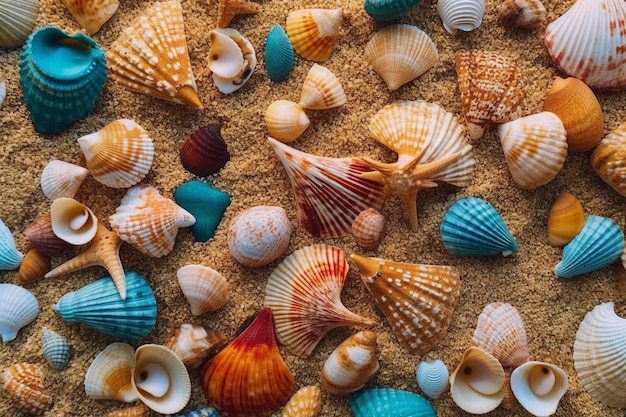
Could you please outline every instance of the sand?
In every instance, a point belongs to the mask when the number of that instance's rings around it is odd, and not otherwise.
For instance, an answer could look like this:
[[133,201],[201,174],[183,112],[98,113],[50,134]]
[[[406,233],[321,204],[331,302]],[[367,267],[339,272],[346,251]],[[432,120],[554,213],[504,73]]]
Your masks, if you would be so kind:
[[[264,69],[264,39],[276,22],[284,26],[288,12],[307,7],[342,8],[344,18],[333,56],[322,64],[338,75],[348,99],[339,109],[308,112],[312,124],[291,146],[308,153],[330,157],[367,156],[391,163],[395,155],[368,136],[368,120],[385,105],[399,99],[434,101],[455,115],[464,124],[453,56],[458,49],[487,49],[513,58],[525,75],[528,113],[538,112],[554,78],[561,74],[554,66],[543,44],[543,30],[507,30],[497,23],[498,2],[489,1],[481,28],[452,37],[445,31],[436,12],[436,0],[425,0],[400,21],[418,26],[432,37],[440,54],[440,62],[422,76],[392,93],[361,56],[366,43],[384,24],[376,23],[366,14],[361,1],[262,1],[262,14],[236,17],[230,25],[251,40],[260,62],[246,86],[231,95],[222,95],[215,87],[206,63],[209,47],[208,34],[215,24],[218,9],[215,1],[182,0],[190,59],[204,109],[199,110],[131,92],[109,80],[93,111],[58,134],[46,135],[35,132],[18,81],[19,49],[0,50],[0,72],[6,80],[8,96],[0,112],[0,217],[13,233],[19,250],[26,252],[30,246],[22,232],[33,219],[48,211],[51,203],[38,186],[42,170],[51,159],[86,165],[76,140],[119,118],[132,118],[148,131],[156,146],[152,170],[142,182],[156,187],[163,196],[172,198],[175,188],[189,180],[200,178],[233,198],[212,240],[198,244],[188,229],[180,229],[173,252],[161,258],[149,258],[125,243],[119,252],[124,268],[142,273],[152,286],[158,303],[157,325],[147,337],[130,344],[163,343],[170,332],[187,322],[217,329],[232,339],[240,325],[262,307],[266,279],[283,257],[304,246],[321,243],[337,246],[347,253],[358,253],[403,262],[451,265],[459,269],[462,279],[461,297],[445,337],[431,352],[453,370],[471,341],[478,315],[489,302],[507,302],[517,307],[524,321],[531,358],[555,364],[567,372],[570,386],[557,411],[556,416],[621,416],[624,412],[598,403],[585,391],[574,369],[572,352],[576,330],[587,312],[600,303],[615,302],[618,314],[626,315],[624,293],[619,291],[610,267],[572,279],[558,279],[552,271],[563,251],[547,244],[546,226],[549,207],[561,191],[568,190],[579,198],[586,213],[609,217],[624,226],[624,200],[598,177],[589,164],[589,153],[569,154],[560,173],[548,184],[532,191],[517,188],[508,172],[495,127],[488,128],[482,138],[472,142],[476,166],[472,182],[466,189],[445,185],[418,194],[418,232],[412,232],[401,199],[390,195],[381,210],[387,221],[384,236],[376,250],[362,250],[351,236],[331,239],[312,239],[299,224],[296,204],[286,173],[267,141],[263,113],[274,99],[298,100],[302,83],[313,62],[298,57],[287,81],[271,83]],[[121,402],[88,399],[82,381],[93,358],[116,338],[102,335],[82,325],[65,323],[50,307],[62,296],[108,274],[102,267],[92,267],[75,273],[25,285],[39,300],[41,311],[36,320],[0,349],[0,367],[19,362],[42,363],[46,373],[45,386],[55,401],[47,416],[97,416],[126,406]],[[520,247],[516,255],[467,258],[450,255],[442,244],[439,228],[443,214],[455,200],[470,196],[480,197],[496,207]],[[288,249],[280,259],[262,268],[243,267],[230,256],[227,245],[227,225],[242,210],[258,205],[283,206],[294,229]],[[407,353],[398,343],[352,265],[341,299],[351,311],[377,321],[379,372],[367,383],[367,387],[390,387],[419,393],[414,374],[421,357]],[[194,318],[176,280],[176,269],[194,263],[210,266],[221,272],[232,285],[231,298],[221,310]],[[219,122],[232,159],[216,176],[197,178],[182,167],[177,150],[187,135],[209,122]],[[356,329],[342,328],[329,333],[306,360],[280,349],[296,380],[296,388],[318,383],[321,366],[332,350]],[[106,225],[126,190],[110,189],[88,177],[75,197],[91,208]],[[115,15],[93,38],[105,50],[152,1],[124,1]],[[67,370],[57,371],[42,357],[40,343],[43,326],[54,330],[69,339],[72,355]],[[36,26],[56,25],[71,33],[82,30],[60,1],[42,0]],[[616,128],[626,117],[626,100],[623,91],[596,91],[604,113],[605,134]],[[348,397],[324,393],[320,416],[351,416]],[[191,371],[192,396],[184,412],[208,405],[196,371]],[[466,416],[447,393],[432,403],[440,416]],[[575,1],[545,0],[548,23],[564,13]],[[529,416],[518,403],[509,411],[499,407],[488,416]],[[0,395],[0,416],[23,415]],[[1,271],[1,282],[17,282],[16,271]],[[71,253],[51,260],[56,266],[84,249],[78,247]]]

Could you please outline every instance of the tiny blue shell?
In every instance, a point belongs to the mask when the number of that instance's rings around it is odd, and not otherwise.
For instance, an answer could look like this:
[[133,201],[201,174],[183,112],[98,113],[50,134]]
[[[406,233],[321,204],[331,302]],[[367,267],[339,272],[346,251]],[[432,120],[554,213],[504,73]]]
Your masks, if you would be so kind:
[[509,255],[517,251],[517,244],[501,217],[491,205],[478,198],[470,197],[455,202],[444,215],[440,229],[444,245],[452,254],[460,256],[476,256],[493,255],[501,253],[505,256]]
[[174,417],[220,417],[218,410],[212,407],[208,408],[197,409],[193,411],[189,412],[185,414],[177,415]]
[[421,2],[421,0],[365,0],[364,9],[374,19],[378,21],[396,19],[407,13]]
[[294,67],[294,50],[290,41],[285,32],[280,25],[276,24],[266,38],[265,53],[265,67],[270,79],[275,82],[279,82],[286,79]]
[[0,220],[0,270],[13,270],[19,267],[23,259],[24,255],[17,250],[13,236],[9,228]]
[[564,247],[562,259],[555,267],[555,273],[560,277],[569,278],[598,270],[611,264],[619,258],[624,246],[624,234],[618,225],[609,218],[591,215],[586,218],[583,228],[577,236]]
[[355,417],[437,417],[436,411],[430,402],[417,394],[411,392],[386,388],[376,388],[372,389],[365,389],[358,391],[350,396],[350,405]]
[[424,394],[431,398],[438,399],[448,388],[449,372],[444,362],[439,359],[432,360],[430,359],[425,359],[419,364],[416,373],[416,378],[418,385]]
[[44,356],[50,363],[60,370],[66,369],[70,356],[70,348],[66,339],[57,333],[44,327],[43,329],[42,344],[42,348]]
[[216,229],[223,217],[225,210],[229,206],[231,201],[228,194],[213,188],[208,184],[200,181],[190,181],[176,188],[174,195],[175,202],[194,216],[197,221],[191,227],[191,231],[196,241],[201,242],[205,242],[214,236]]

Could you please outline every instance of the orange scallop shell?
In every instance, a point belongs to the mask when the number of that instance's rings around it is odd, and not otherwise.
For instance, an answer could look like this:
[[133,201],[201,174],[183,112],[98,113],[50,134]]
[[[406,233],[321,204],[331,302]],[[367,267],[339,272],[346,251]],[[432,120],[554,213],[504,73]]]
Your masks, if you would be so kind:
[[4,369],[0,375],[0,381],[3,385],[3,389],[5,393],[11,400],[13,404],[28,414],[36,416],[43,416],[52,404],[52,397],[44,391],[44,377],[42,367],[36,364],[18,363]]
[[315,61],[323,61],[329,58],[333,51],[337,39],[342,18],[342,13],[341,9],[302,9],[290,13],[287,18],[286,25],[286,33],[292,44],[296,53],[307,59]]

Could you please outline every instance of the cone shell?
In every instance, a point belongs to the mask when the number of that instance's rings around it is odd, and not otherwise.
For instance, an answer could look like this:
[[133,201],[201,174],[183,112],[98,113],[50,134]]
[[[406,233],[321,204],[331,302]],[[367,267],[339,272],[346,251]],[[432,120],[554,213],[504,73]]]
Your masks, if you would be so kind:
[[598,175],[617,192],[623,196],[626,196],[626,121],[616,129],[611,132],[601,141],[592,154],[590,160],[592,166]]
[[575,236],[579,234],[583,227],[585,222],[583,208],[579,200],[571,193],[563,191],[554,202],[551,207],[548,216],[548,241],[551,246],[563,246],[570,242]]
[[217,123],[212,123],[198,129],[193,133],[185,138],[180,149],[180,156],[182,164],[185,169],[193,174],[200,176],[208,176],[218,173],[230,159],[230,153],[228,152],[227,145],[221,135],[221,125]]
[[360,246],[366,249],[373,249],[377,247],[382,235],[385,224],[385,219],[383,215],[375,209],[370,208],[361,212],[355,219],[352,225],[352,233],[355,239]]
[[105,417],[153,417],[153,412],[148,407],[143,404],[139,404],[139,405],[127,407],[117,410],[111,412],[106,414]]
[[334,108],[343,105],[347,99],[343,89],[337,77],[328,69],[318,64],[314,64],[309,71],[304,81],[299,103],[302,108],[306,109],[321,110]]
[[10,270],[17,269],[20,265],[24,256],[19,250],[17,250],[14,238],[9,228],[0,219],[0,270]]
[[43,329],[42,342],[42,348],[44,356],[48,361],[58,369],[62,370],[66,368],[70,357],[70,348],[66,339],[57,333],[44,327]]
[[1,0],[0,7],[2,11],[2,16],[0,16],[0,48],[13,48],[21,46],[31,33],[36,24],[38,0]]
[[6,283],[0,283],[0,334],[3,344],[15,339],[19,330],[30,323],[35,320],[39,313],[39,305],[34,295],[26,289],[17,285]]
[[332,53],[339,34],[339,29],[342,18],[342,9],[302,9],[290,13],[287,18],[286,25],[286,32],[296,52],[304,58],[315,61],[323,61],[329,58]]
[[6,396],[8,396],[13,404],[27,414],[35,416],[43,416],[52,405],[52,397],[44,390],[44,374],[40,365],[24,363],[17,363],[4,369],[0,375],[0,381],[3,385],[3,389]]
[[541,0],[505,0],[499,8],[498,18],[498,22],[506,28],[512,27],[517,28],[533,28],[542,26],[546,18],[546,9]]
[[197,93],[196,83],[192,71],[185,36],[182,9],[179,0],[169,0],[155,3],[129,27],[125,29],[115,42],[108,49],[106,57],[111,79],[131,90],[158,98],[199,108],[203,108]]
[[300,104],[287,100],[278,100],[272,102],[265,111],[264,118],[266,126],[271,137],[275,138],[285,143],[291,142],[298,138],[310,125],[310,120]]
[[419,4],[422,0],[365,0],[364,6],[365,10],[369,16],[378,21],[392,20],[400,17],[404,15]]
[[42,253],[49,256],[59,256],[71,248],[71,244],[64,241],[55,235],[52,228],[51,216],[49,213],[40,215],[34,220],[24,229],[23,233],[26,237],[32,246]]
[[295,61],[294,50],[289,39],[281,26],[276,24],[267,36],[265,47],[265,65],[266,71],[270,79],[275,82],[284,81],[290,74],[294,66]]
[[233,416],[243,415],[251,417],[264,417],[277,410],[287,402],[295,388],[294,376],[283,361],[275,341],[272,320],[272,310],[265,306],[250,325],[223,350],[211,360],[201,375],[201,383],[203,390],[209,401],[226,413]]
[[626,3],[621,0],[609,0],[601,2],[593,0],[577,0],[567,12],[546,27],[544,40],[546,47],[556,66],[563,72],[569,76],[576,77],[592,88],[607,88],[620,87],[626,85],[626,47]]
[[241,14],[255,14],[261,12],[261,7],[259,4],[246,0],[219,0],[218,7],[217,28],[226,28],[234,17]]
[[90,242],[95,236],[97,229],[98,220],[90,208],[79,202],[71,198],[56,198],[50,206],[51,226],[54,234],[61,239],[73,245],[81,245]]
[[132,371],[134,364],[134,348],[126,343],[116,342],[109,345],[96,356],[89,367],[85,375],[84,383],[86,395],[90,398],[95,399],[110,399],[127,402],[132,402],[138,399],[137,393],[132,384]]
[[234,29],[228,28],[222,29],[214,29],[209,34],[211,45],[208,62],[214,83],[223,94],[229,94],[241,88],[248,80],[251,76],[256,66],[257,61],[255,52],[253,46],[248,39],[242,36],[239,32]]
[[178,269],[177,274],[179,284],[184,294],[190,305],[192,313],[197,316],[220,309],[228,300],[230,289],[230,285],[226,279],[217,271],[212,268],[201,265],[190,264]]
[[349,394],[362,388],[365,384],[379,369],[379,363],[376,357],[376,340],[377,336],[375,332],[368,330],[363,330],[351,336],[339,345],[329,356],[326,360],[322,368],[321,375],[321,384],[329,393],[337,395]]
[[372,389],[363,389],[353,393],[350,397],[350,405],[355,417],[436,417],[437,414],[435,409],[429,401],[417,394],[411,392],[387,388],[374,388]]
[[574,365],[580,381],[587,392],[596,400],[610,407],[626,408],[626,369],[623,365],[626,360],[626,320],[615,313],[613,302],[598,304],[587,314],[579,326],[573,346],[573,355]]
[[83,181],[87,176],[89,172],[85,167],[58,160],[52,160],[46,166],[42,172],[41,177],[41,187],[43,192],[49,199],[54,200],[62,197],[73,198],[78,190]]
[[45,274],[51,270],[51,264],[49,256],[42,253],[36,249],[30,249],[24,257],[18,271],[17,276],[18,281],[22,284],[33,282],[44,278]]
[[164,345],[174,352],[186,366],[193,369],[199,367],[208,358],[212,356],[227,343],[227,339],[225,335],[218,331],[211,329],[207,330],[202,325],[183,324],[169,336]]
[[444,362],[440,359],[427,358],[421,361],[416,370],[416,379],[418,385],[424,394],[431,398],[436,399],[440,397],[448,388],[449,384],[449,372]]
[[509,58],[493,52],[479,50],[471,51],[460,50],[455,54],[456,68],[464,114],[469,134],[472,139],[477,139],[481,137],[486,126],[493,123],[502,123],[516,119],[524,115],[525,111],[525,95],[522,76],[514,62]]
[[342,249],[327,245],[310,245],[295,251],[287,257],[277,266],[268,279],[266,287],[264,305],[272,308],[278,340],[292,353],[301,357],[308,357],[319,342],[331,329],[344,326],[372,326],[374,321],[357,315],[348,310],[341,302],[341,292],[348,273],[348,265]]
[[316,386],[305,386],[297,391],[290,399],[281,412],[281,417],[316,417],[320,411],[321,405],[321,390]]
[[78,23],[85,29],[87,33],[91,35],[97,32],[101,27],[105,23],[110,19],[117,10],[119,6],[119,0],[63,0],[63,2]]
[[383,79],[388,88],[393,91],[423,74],[438,62],[438,52],[432,39],[424,32],[415,26],[404,24],[396,24],[387,26],[375,34],[365,47],[364,58]]
[[567,374],[560,368],[552,364],[536,361],[531,361],[521,365],[512,372],[510,380],[510,385],[513,392],[518,401],[527,411],[536,416],[548,416],[555,413],[560,400],[566,392],[569,386]]
[[459,30],[468,32],[478,28],[482,23],[483,17],[485,13],[485,0],[438,0],[437,5],[437,11],[439,16],[446,31],[452,35],[456,35]]

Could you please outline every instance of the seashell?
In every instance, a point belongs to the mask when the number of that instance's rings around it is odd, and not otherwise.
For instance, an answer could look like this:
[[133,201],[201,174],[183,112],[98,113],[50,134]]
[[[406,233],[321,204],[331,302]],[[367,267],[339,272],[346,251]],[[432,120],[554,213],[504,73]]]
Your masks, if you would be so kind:
[[557,115],[547,111],[523,117],[498,125],[498,133],[508,166],[515,183],[522,189],[534,189],[551,181],[559,172],[564,164],[568,148],[565,128]]
[[76,291],[65,294],[51,307],[68,323],[80,322],[97,331],[124,340],[132,341],[141,339],[151,332],[156,322],[156,301],[152,290],[144,277],[133,271],[126,271],[126,299],[122,300],[113,280],[109,277],[105,277],[89,284]]
[[17,269],[22,262],[24,256],[16,247],[15,241],[9,228],[0,219],[0,270],[10,270]]
[[44,327],[43,329],[42,342],[42,346],[44,357],[54,366],[61,371],[66,368],[70,357],[70,348],[66,339],[57,333]]
[[481,199],[473,197],[469,197],[457,201],[448,209],[443,218],[440,228],[443,243],[447,250],[458,256],[479,256],[494,255],[500,253],[504,256],[517,252],[517,244],[514,238],[510,233],[503,220],[494,207]]
[[304,81],[299,103],[302,108],[306,109],[321,110],[334,108],[343,105],[347,100],[342,87],[337,77],[328,69],[318,64],[314,64],[309,71]]
[[265,50],[265,66],[267,74],[272,81],[277,82],[284,81],[292,71],[295,63],[294,49],[286,33],[280,25],[276,24],[266,37]]
[[363,389],[350,395],[350,405],[355,417],[437,417],[435,409],[429,401],[417,394],[411,392],[387,388],[375,388],[371,389]]
[[281,262],[268,278],[265,293],[264,305],[272,308],[278,340],[292,353],[301,357],[308,357],[319,342],[331,329],[344,326],[372,326],[376,322],[357,315],[348,310],[341,302],[341,292],[348,273],[348,265],[342,250],[336,247],[321,244],[307,246],[295,251]]
[[416,370],[416,378],[418,385],[424,394],[431,398],[436,399],[440,397],[444,392],[448,390],[449,382],[448,384],[449,373],[445,363],[440,359],[435,359],[427,356],[426,359],[421,361]]
[[320,411],[321,405],[321,390],[316,386],[305,386],[298,390],[290,399],[281,412],[281,417],[316,417]]
[[569,278],[598,270],[607,266],[619,259],[624,247],[624,234],[618,225],[613,220],[600,216],[588,215],[580,233],[564,246],[562,260],[555,266],[555,272],[558,277]]
[[51,217],[49,213],[40,215],[23,230],[23,233],[33,247],[42,253],[49,256],[58,256],[69,250],[73,246],[59,238],[54,234],[51,223]]
[[78,142],[82,151],[85,156],[87,168],[91,174],[98,182],[113,188],[128,188],[138,183],[146,176],[150,169],[154,158],[154,144],[146,131],[137,123],[128,119],[120,119],[110,123],[97,132],[79,138]]
[[374,208],[368,208],[360,213],[355,219],[351,228],[352,233],[355,239],[360,246],[366,249],[373,249],[377,247],[382,235],[385,223],[385,219],[383,215]]
[[73,245],[81,245],[90,242],[96,234],[97,230],[98,220],[93,212],[88,207],[74,199],[70,198],[57,198],[52,203],[50,208],[51,222],[52,229],[55,235],[61,239]]
[[542,26],[546,18],[546,8],[540,0],[504,0],[499,9],[498,18],[498,22],[506,28],[510,27],[519,28],[533,28]]
[[300,136],[310,125],[310,121],[300,104],[287,100],[278,100],[272,102],[265,111],[264,118],[266,126],[270,135],[271,136],[285,143],[291,142]]
[[52,160],[44,168],[41,175],[41,187],[45,196],[52,200],[64,197],[73,198],[78,190],[83,181],[87,176],[89,172],[87,169],[81,166],[58,160]]
[[20,54],[21,59],[19,63],[20,82],[25,102],[30,112],[31,120],[36,130],[43,133],[57,133],[62,131],[68,126],[95,108],[96,102],[103,90],[103,86],[107,78],[107,64],[104,53],[94,40],[80,33],[69,36],[58,27],[46,26],[34,32],[28,39]]
[[332,53],[339,34],[339,29],[342,19],[342,10],[340,9],[304,9],[293,11],[287,16],[286,27],[286,33],[296,53],[306,59],[316,61],[323,61],[329,58]]
[[122,32],[118,38],[110,46],[106,54],[111,79],[117,82],[129,90],[181,104],[186,104],[196,108],[203,108],[197,93],[197,89],[190,62],[185,36],[182,9],[179,0],[169,0],[155,3]]
[[13,48],[21,46],[31,33],[36,25],[37,10],[38,4],[38,0],[1,0],[0,7],[2,14],[0,17],[0,48]]
[[460,275],[456,268],[448,266],[428,265],[404,263],[377,258],[370,258],[353,254],[349,257],[358,267],[362,280],[386,318],[400,344],[412,354],[421,354],[430,350],[440,342],[444,337],[457,304],[461,286]]
[[197,409],[181,415],[177,415],[176,417],[220,417],[218,410],[212,407],[208,408],[205,408]]
[[626,320],[615,313],[613,301],[596,305],[591,312],[586,314],[577,331],[573,347],[573,361],[579,379],[586,391],[596,400],[610,407],[626,408],[626,386],[623,382],[626,378],[626,369],[623,365],[626,360],[626,352],[624,348],[626,339]]
[[84,382],[85,392],[88,397],[94,399],[112,399],[129,403],[138,400],[137,390],[132,386],[133,368],[135,360],[133,347],[125,343],[115,342],[110,344],[96,356],[86,372]]
[[478,28],[482,23],[485,12],[485,0],[438,0],[437,5],[437,12],[442,21],[443,25],[447,32],[455,36],[459,30],[468,32]]
[[212,77],[219,91],[225,94],[229,94],[241,88],[248,80],[251,76],[257,63],[256,56],[253,46],[248,39],[242,36],[239,32],[234,29],[228,28],[222,29],[214,29],[209,34],[211,45],[208,58],[209,68],[213,73]]
[[160,195],[154,187],[145,184],[135,186],[129,189],[114,213],[109,219],[112,228],[122,239],[144,254],[158,258],[168,254],[173,250],[177,233],[179,228],[192,226],[196,222],[194,216],[171,200]]
[[505,372],[505,382],[502,390],[504,397],[501,404],[502,408],[509,410],[513,409],[516,403],[515,397],[513,393],[510,385],[511,371],[507,369]]
[[138,405],[127,407],[107,413],[105,417],[153,417],[153,412],[148,407],[143,404],[138,404]]
[[19,330],[30,323],[35,320],[39,313],[39,305],[34,295],[26,289],[17,285],[6,283],[0,283],[0,335],[4,344],[15,339]]
[[115,13],[119,6],[119,0],[63,0],[63,2],[80,26],[84,28],[89,35],[96,33]]
[[218,173],[230,159],[230,154],[228,151],[226,143],[221,135],[221,125],[218,123],[211,123],[198,129],[193,133],[185,138],[180,148],[180,156],[182,164],[185,169],[193,174],[200,176],[207,176]]
[[187,367],[194,369],[199,367],[206,359],[212,357],[222,348],[226,345],[227,339],[225,335],[218,331],[211,329],[207,330],[202,325],[183,324],[170,335],[164,344],[167,347],[175,353]]
[[33,282],[42,279],[51,269],[51,264],[49,256],[42,253],[36,249],[30,249],[23,258],[17,274],[18,281],[22,284]]
[[372,137],[399,155],[396,163],[382,163],[369,158],[361,158],[376,171],[362,173],[361,177],[384,185],[386,193],[395,193],[402,197],[408,214],[412,230],[417,232],[417,194],[420,190],[437,186],[436,181],[446,182],[459,187],[469,186],[475,162],[471,154],[472,147],[467,143],[460,124],[456,120],[456,116],[446,111],[439,105],[422,101],[397,101],[381,109],[370,121],[369,130]]
[[[201,375],[201,383],[204,392],[210,402],[229,415],[244,415],[250,417],[260,417],[268,415],[285,404],[294,391],[295,379],[280,355],[275,339],[272,321],[272,310],[265,306],[250,325],[225,348],[212,359]],[[236,367],[231,367],[233,363],[240,364]]]
[[522,76],[515,63],[509,58],[493,52],[479,50],[469,51],[461,50],[455,53],[456,68],[464,114],[470,138],[475,139],[482,137],[485,127],[490,124],[508,122],[523,116],[525,111],[525,95]]
[[383,185],[360,177],[360,174],[371,170],[368,165],[355,158],[331,158],[312,155],[293,149],[272,138],[267,138],[286,171],[296,198],[300,223],[307,233],[315,237],[340,237],[350,232],[353,221],[360,212],[371,207],[378,209],[382,207]]
[[557,76],[544,102],[544,111],[552,112],[560,118],[567,133],[568,150],[572,152],[583,152],[593,149],[599,142],[603,134],[603,115],[601,106],[593,92],[584,82],[572,77],[564,79]]
[[368,330],[363,330],[351,336],[342,342],[329,356],[324,363],[321,373],[321,385],[330,393],[336,395],[348,394],[356,391],[362,388],[365,384],[379,369],[379,363],[376,357],[376,340],[377,336],[375,332]]
[[585,222],[584,214],[582,206],[579,200],[569,192],[562,191],[552,205],[549,212],[548,219],[548,241],[551,246],[563,246],[570,242],[575,236],[579,234],[583,227]]
[[5,80],[1,80],[0,83],[0,108],[2,108],[2,106],[6,98],[6,84]]
[[369,16],[378,21],[385,20],[393,20],[399,18],[407,13],[421,2],[421,0],[365,0],[364,6],[365,10]]
[[504,396],[503,386],[505,381],[505,373],[499,361],[494,357],[480,348],[473,346],[465,351],[459,364],[450,376],[450,389],[453,400],[460,408],[469,413],[476,414],[485,414],[497,408],[503,400]]
[[626,70],[623,64],[626,60],[626,51],[623,46],[626,42],[626,4],[621,0],[609,0],[599,3],[593,0],[577,0],[567,12],[546,26],[544,41],[546,47],[555,65],[563,72],[569,76],[577,78],[592,88],[606,88],[621,87],[626,85]]
[[598,175],[617,192],[626,197],[626,121],[616,129],[603,138],[593,152],[590,159],[592,166]]
[[524,325],[521,317],[517,309],[509,303],[495,302],[487,305],[479,316],[472,340],[474,344],[493,356],[505,367],[517,367],[529,361],[529,353]]
[[259,4],[246,0],[219,0],[218,7],[217,28],[226,28],[234,17],[241,14],[255,14],[261,12],[261,7]]
[[191,231],[196,241],[201,242],[205,242],[214,236],[215,232],[223,217],[225,212],[231,201],[229,195],[224,192],[212,188],[210,184],[199,181],[190,181],[177,187],[174,194],[174,199],[178,205],[192,214],[196,221],[191,227]]
[[511,373],[510,385],[513,392],[518,401],[527,411],[535,416],[548,416],[555,413],[559,402],[568,389],[568,378],[566,373],[560,368],[554,365],[543,362],[533,361],[522,364]]
[[255,206],[240,213],[230,221],[228,229],[228,245],[231,255],[240,263],[249,267],[258,267],[266,265],[278,258],[285,252],[289,245],[292,228],[286,213],[282,207],[270,206]]
[[4,369],[0,375],[0,381],[3,385],[3,389],[5,393],[10,399],[13,404],[27,414],[35,416],[43,416],[52,405],[52,397],[48,394],[44,388],[44,375],[41,366],[37,364],[17,363]]
[[198,316],[208,312],[212,312],[217,310],[224,306],[228,300],[230,289],[230,285],[224,276],[214,269],[203,265],[190,264],[179,268],[177,272],[178,282],[184,295],[190,305],[192,314]]
[[393,91],[410,82],[432,68],[438,61],[438,51],[432,39],[424,32],[415,26],[404,24],[396,24],[384,27],[373,36],[367,44],[364,51],[364,58],[383,79],[389,90]]

